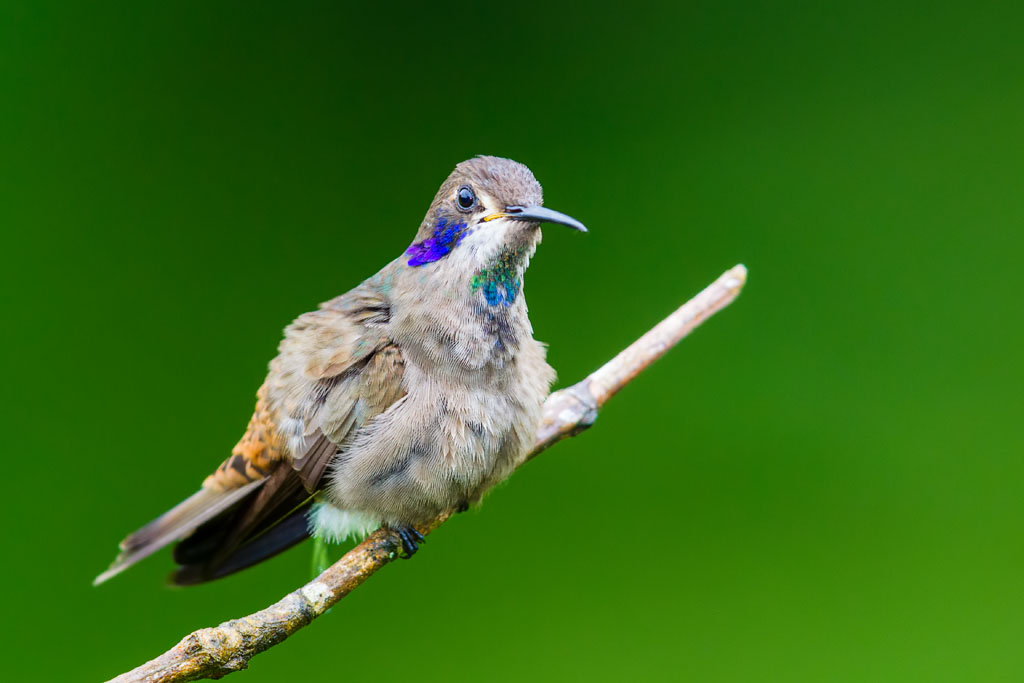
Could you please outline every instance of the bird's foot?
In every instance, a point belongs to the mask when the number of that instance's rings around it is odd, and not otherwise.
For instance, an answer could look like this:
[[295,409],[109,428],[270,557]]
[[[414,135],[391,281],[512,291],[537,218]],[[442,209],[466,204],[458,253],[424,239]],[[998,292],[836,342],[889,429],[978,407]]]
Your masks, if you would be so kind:
[[455,508],[455,513],[462,513],[468,511],[470,507],[470,504],[468,500],[462,500]]
[[411,525],[401,525],[393,528],[400,540],[404,554],[399,555],[404,559],[410,559],[417,551],[420,544],[425,542],[425,537]]

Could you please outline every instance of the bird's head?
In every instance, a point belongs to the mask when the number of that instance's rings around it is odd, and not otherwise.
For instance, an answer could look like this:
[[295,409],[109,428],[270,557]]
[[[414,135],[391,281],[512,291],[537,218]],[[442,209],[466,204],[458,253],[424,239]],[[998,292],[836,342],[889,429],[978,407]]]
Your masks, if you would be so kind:
[[566,215],[543,207],[542,188],[526,165],[507,159],[489,156],[480,156],[458,164],[439,190],[418,232],[415,240],[406,253],[407,264],[412,267],[419,267],[445,260],[455,253],[463,258],[453,259],[463,263],[485,264],[508,254],[518,254],[527,261],[540,239],[540,223],[556,223],[586,233],[584,224]]

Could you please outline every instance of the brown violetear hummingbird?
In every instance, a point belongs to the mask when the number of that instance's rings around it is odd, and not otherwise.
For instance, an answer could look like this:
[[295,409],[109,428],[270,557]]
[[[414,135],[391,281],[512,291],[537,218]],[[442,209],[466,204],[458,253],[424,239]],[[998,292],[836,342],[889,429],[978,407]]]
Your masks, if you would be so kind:
[[532,446],[543,403],[556,373],[545,361],[545,347],[533,337],[523,292],[523,275],[541,237],[540,224],[548,221],[586,232],[578,220],[542,207],[542,188],[525,165],[504,158],[482,156],[458,164],[438,192],[406,253],[353,289],[289,324],[262,387],[247,431],[228,457],[192,496],[123,540],[119,557],[94,582],[99,584],[174,541],[175,584],[188,585],[219,578],[264,560],[313,535],[332,543],[385,525],[399,536],[406,556],[414,554],[423,538],[414,527],[448,509],[465,509],[520,464]]

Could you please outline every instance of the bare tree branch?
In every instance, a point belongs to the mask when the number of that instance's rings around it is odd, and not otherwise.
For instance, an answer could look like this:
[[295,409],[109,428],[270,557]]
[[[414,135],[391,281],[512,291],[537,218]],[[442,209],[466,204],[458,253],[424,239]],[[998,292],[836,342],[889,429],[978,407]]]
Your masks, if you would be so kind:
[[[389,532],[379,529],[312,581],[269,607],[247,616],[193,632],[168,652],[114,679],[110,683],[167,683],[221,677],[246,667],[252,657],[281,642],[324,612],[397,556],[400,541]],[[745,284],[746,267],[736,265],[603,366],[578,383],[553,393],[546,400],[535,446],[529,457],[533,457],[557,441],[579,433],[589,427],[606,401],[706,319],[732,302]],[[451,513],[446,512],[428,524],[417,528],[425,535],[447,521]]]

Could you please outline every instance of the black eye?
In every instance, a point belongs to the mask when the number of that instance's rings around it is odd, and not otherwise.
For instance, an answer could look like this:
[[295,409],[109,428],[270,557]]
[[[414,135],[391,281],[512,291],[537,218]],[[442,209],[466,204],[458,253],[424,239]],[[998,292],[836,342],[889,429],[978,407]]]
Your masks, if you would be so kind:
[[459,207],[464,210],[470,210],[476,203],[476,196],[470,187],[466,186],[459,187],[457,194],[457,202]]

